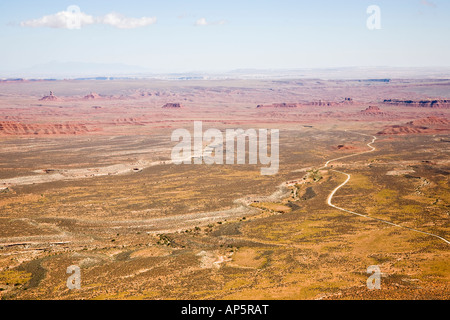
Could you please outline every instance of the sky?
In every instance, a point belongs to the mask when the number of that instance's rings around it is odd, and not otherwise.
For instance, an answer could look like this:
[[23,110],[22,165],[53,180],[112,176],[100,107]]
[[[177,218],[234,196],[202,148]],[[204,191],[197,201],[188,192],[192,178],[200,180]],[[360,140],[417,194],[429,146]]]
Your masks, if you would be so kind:
[[[124,64],[141,67],[153,72],[183,72],[198,71],[213,72],[240,69],[289,69],[367,66],[416,67],[429,67],[450,66],[450,1],[446,0],[308,0],[174,0],[158,1],[76,0],[64,1],[1,0],[0,5],[0,73],[22,70],[40,65],[58,62],[70,62]],[[369,30],[366,22],[372,15],[366,11],[371,4],[379,7],[380,29]],[[73,8],[80,8],[80,13],[72,13]]]

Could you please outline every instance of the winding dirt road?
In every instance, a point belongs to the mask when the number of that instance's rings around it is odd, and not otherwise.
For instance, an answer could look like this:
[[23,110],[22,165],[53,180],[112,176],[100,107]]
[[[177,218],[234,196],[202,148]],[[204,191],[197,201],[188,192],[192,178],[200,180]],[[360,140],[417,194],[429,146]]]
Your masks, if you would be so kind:
[[[450,242],[442,237],[434,234],[422,231],[412,228],[400,225],[381,219],[362,214],[342,208],[337,206],[332,203],[332,199],[336,192],[345,185],[347,184],[351,177],[351,175],[347,173],[336,170],[331,170],[333,171],[347,176],[347,179],[341,184],[334,189],[332,191],[329,195],[327,199],[327,204],[332,207],[339,210],[355,215],[366,218],[378,221],[392,226],[401,228],[427,235],[437,238],[443,241],[448,244],[450,244]],[[366,151],[341,157],[329,160],[325,164],[321,169],[327,168],[330,163],[334,161],[354,156],[372,152],[377,149],[371,145],[378,139],[374,136],[371,136],[374,139],[366,145],[372,150]],[[371,137],[370,135],[359,133],[353,133]]]

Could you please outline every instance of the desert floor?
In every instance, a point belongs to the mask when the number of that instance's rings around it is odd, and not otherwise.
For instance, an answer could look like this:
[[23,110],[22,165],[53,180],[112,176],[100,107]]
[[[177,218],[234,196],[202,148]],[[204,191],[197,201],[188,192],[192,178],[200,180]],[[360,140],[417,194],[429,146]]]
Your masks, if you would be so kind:
[[[450,80],[404,80],[379,81],[302,79],[298,80],[234,80],[170,81],[154,80],[74,81],[13,81],[0,83],[0,296],[4,299],[450,299],[450,191],[449,180],[450,106],[442,101],[450,98]],[[182,127],[193,133],[193,121],[202,121],[204,129],[279,129],[279,172],[274,175],[261,175],[262,164],[218,165],[172,164],[171,159],[171,133]],[[66,269],[73,264],[81,268],[81,289],[68,289]],[[380,290],[369,290],[367,267],[378,265],[382,273]],[[441,101],[435,104],[414,104],[406,101],[430,101]],[[162,106],[179,103],[181,108]]]

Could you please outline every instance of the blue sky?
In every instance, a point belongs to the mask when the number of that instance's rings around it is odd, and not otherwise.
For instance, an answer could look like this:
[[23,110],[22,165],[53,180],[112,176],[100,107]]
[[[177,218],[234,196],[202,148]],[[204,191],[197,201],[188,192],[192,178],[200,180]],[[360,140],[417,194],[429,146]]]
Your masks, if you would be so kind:
[[[350,66],[392,66],[411,67],[450,66],[450,0],[389,0],[385,1],[345,0],[319,0],[313,1],[291,0],[238,0],[216,1],[212,0],[122,1],[99,0],[81,1],[0,1],[0,71],[19,70],[54,61],[65,62],[118,63],[141,66],[157,72],[222,71],[245,68],[268,69],[345,67]],[[102,22],[85,25],[80,29],[52,28],[32,21],[64,11],[71,5],[77,5],[83,13],[100,21],[108,14],[115,13],[127,18],[156,18],[156,23],[125,29]],[[381,8],[381,30],[370,30],[366,27],[367,7],[374,4]]]

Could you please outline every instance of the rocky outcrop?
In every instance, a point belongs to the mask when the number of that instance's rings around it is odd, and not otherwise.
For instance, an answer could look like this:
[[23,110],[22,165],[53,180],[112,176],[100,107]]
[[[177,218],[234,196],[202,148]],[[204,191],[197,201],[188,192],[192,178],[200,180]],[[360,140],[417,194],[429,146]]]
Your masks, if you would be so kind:
[[54,95],[52,91],[50,91],[49,95],[42,97],[44,98],[39,99],[39,101],[57,101],[61,99],[59,98],[58,97]]
[[421,126],[401,125],[394,125],[387,127],[376,134],[381,135],[402,135],[415,134],[428,133],[432,133],[433,131],[426,127]]
[[91,94],[86,95],[83,99],[86,100],[93,100],[101,98],[102,97],[98,94],[94,92],[89,93]]
[[361,111],[361,115],[362,114],[366,116],[387,116],[388,114],[380,109],[379,107],[375,106],[370,106],[364,110]]
[[119,119],[115,119],[112,124],[117,125],[146,125],[140,119],[134,118],[117,118]]
[[409,125],[422,126],[450,126],[450,121],[446,118],[431,116],[409,122],[408,123]]
[[333,150],[346,151],[351,151],[357,149],[357,148],[353,146],[343,145],[336,145],[338,146],[333,146],[332,148]]
[[408,122],[404,125],[394,125],[386,127],[381,131],[376,134],[384,135],[421,134],[444,133],[448,133],[450,130],[450,122],[447,118],[432,116]]

